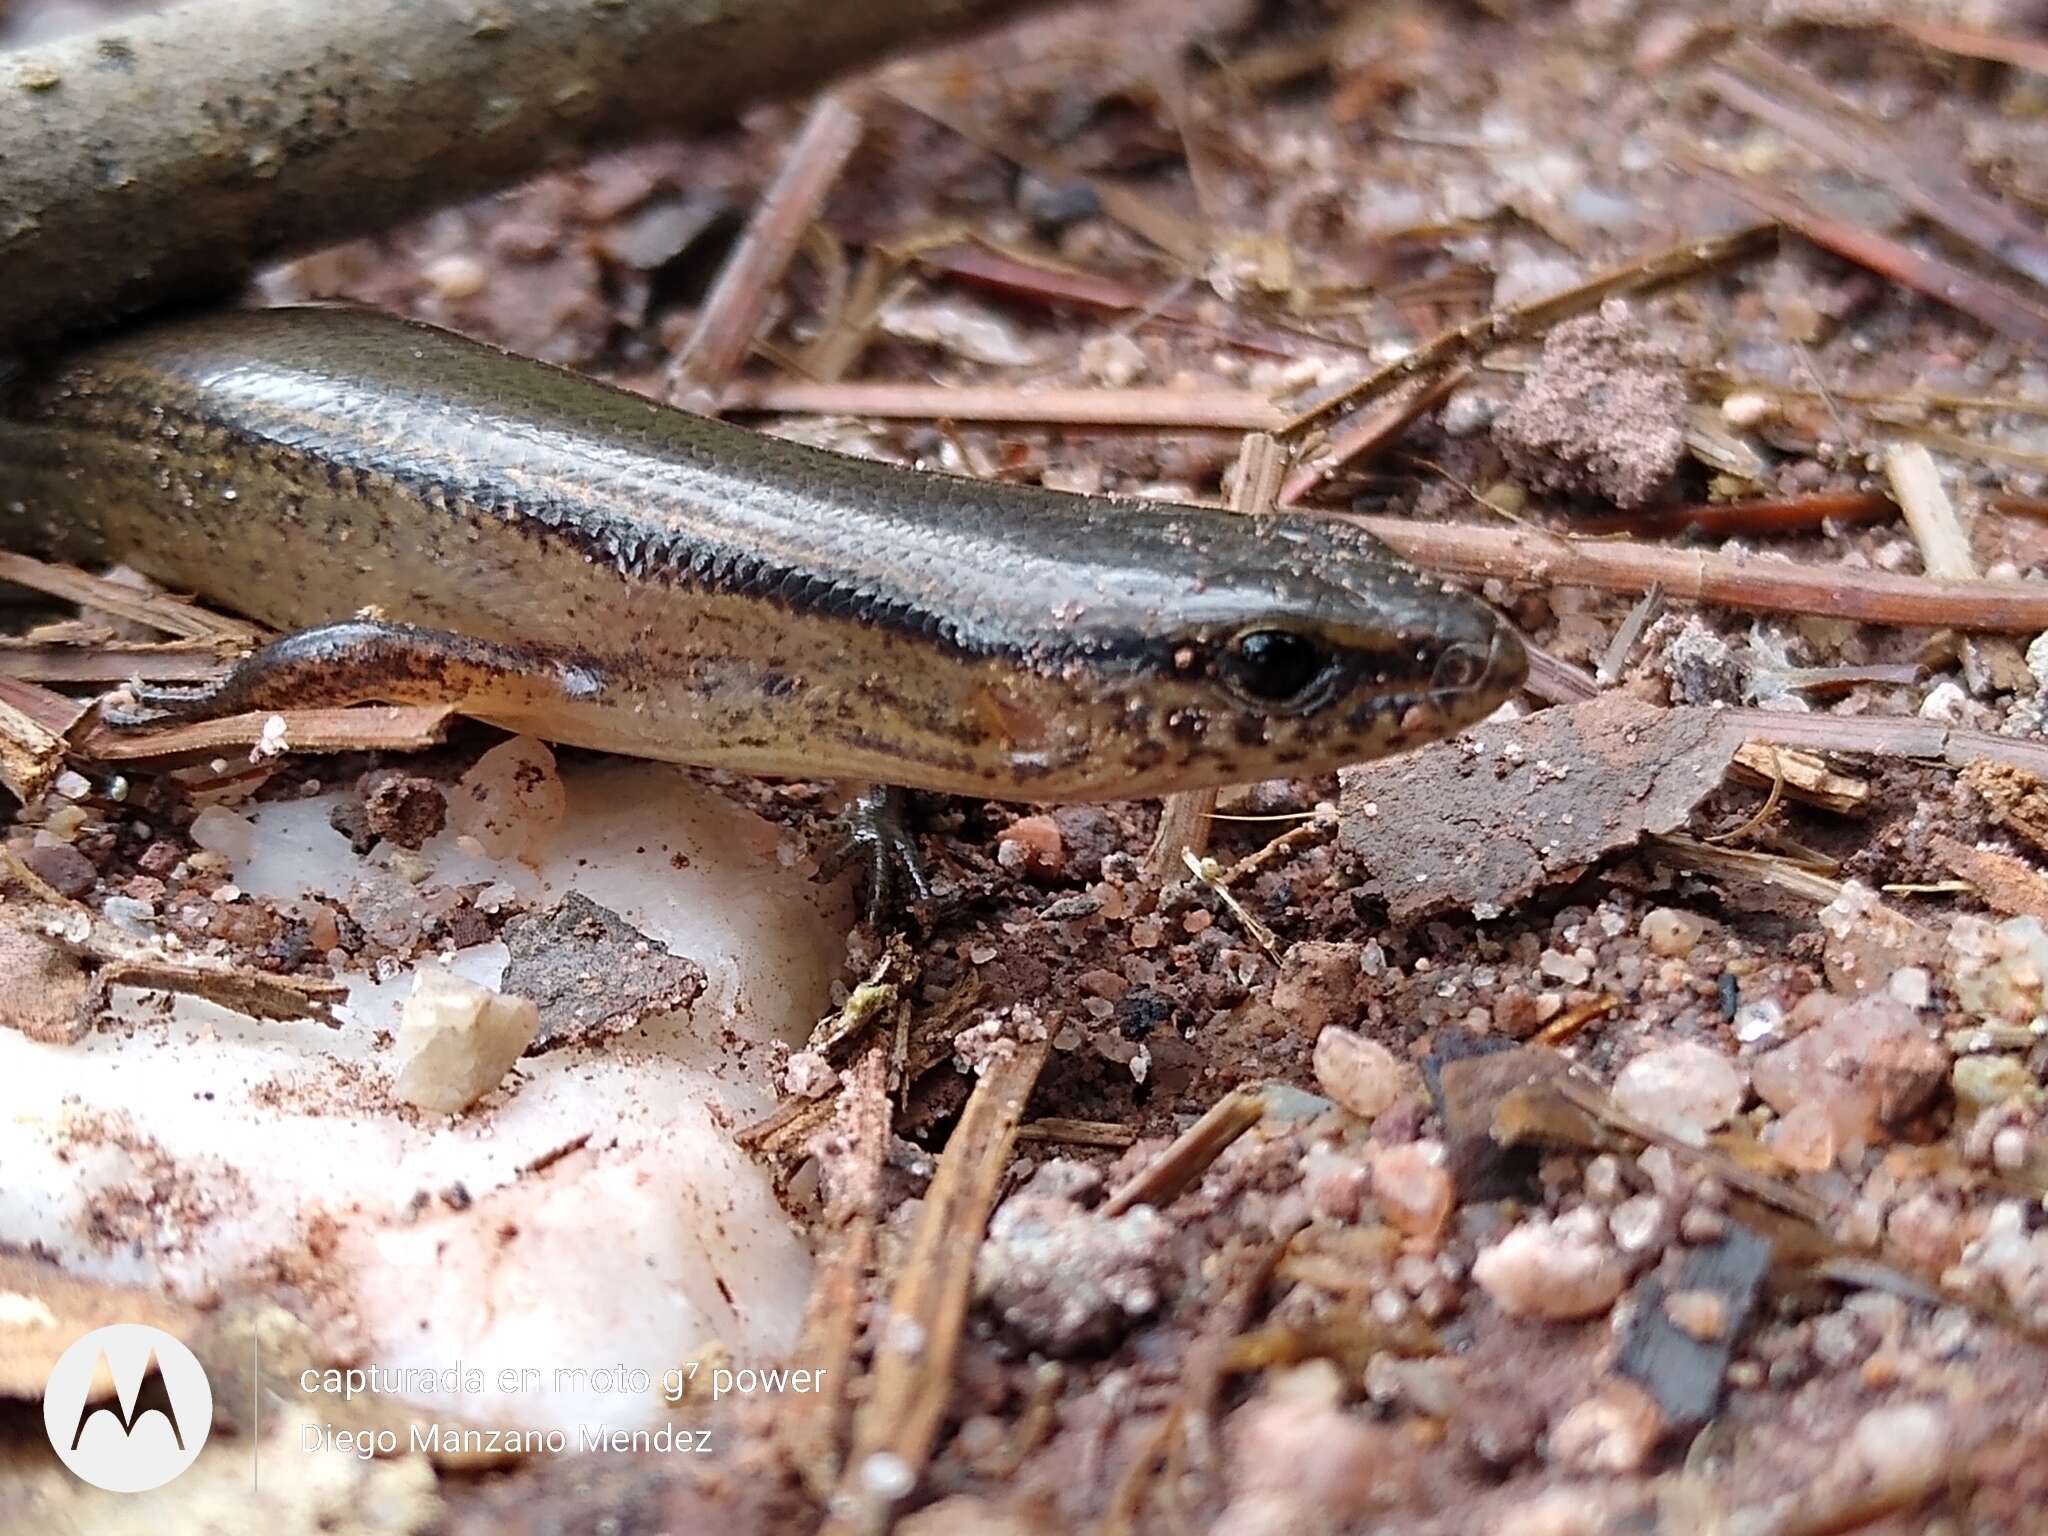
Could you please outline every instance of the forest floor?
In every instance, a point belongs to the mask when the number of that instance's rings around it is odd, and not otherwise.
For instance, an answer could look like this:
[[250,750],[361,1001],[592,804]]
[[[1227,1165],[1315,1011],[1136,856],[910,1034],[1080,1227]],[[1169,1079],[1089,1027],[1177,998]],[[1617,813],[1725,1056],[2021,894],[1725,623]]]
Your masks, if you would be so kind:
[[[930,806],[923,843],[948,882],[980,894],[903,945],[856,929],[838,982],[848,1033],[775,1055],[781,1105],[737,1133],[804,1223],[817,1261],[795,1362],[826,1372],[819,1392],[682,1406],[718,1452],[435,1462],[352,1530],[1010,1532],[1755,1533],[2029,1531],[2048,1492],[2048,927],[2048,43],[2021,4],[1124,2],[1051,14],[702,140],[631,151],[268,273],[262,299],[369,302],[784,435],[950,474],[1360,519],[1417,564],[1484,592],[1533,643],[1528,690],[1465,737],[1318,781],[1262,783],[1204,802]],[[442,892],[424,924],[254,898],[228,882],[219,807],[350,785],[359,849],[387,866],[496,737],[461,730],[429,751],[272,758],[232,772],[126,761],[152,829],[75,770],[25,813],[7,845],[30,901],[181,940],[239,979],[186,988],[245,1003],[266,977],[316,1007],[326,978],[507,937],[532,911],[483,880]],[[16,926],[9,964],[71,968],[8,1021],[64,1039],[108,948],[50,959]],[[814,854],[828,834],[829,787],[704,780]],[[690,992],[686,971],[649,976],[602,961],[636,1018]],[[290,1311],[323,1259],[313,1230],[254,1290]],[[371,1063],[356,1088],[388,1108],[389,1069]]]

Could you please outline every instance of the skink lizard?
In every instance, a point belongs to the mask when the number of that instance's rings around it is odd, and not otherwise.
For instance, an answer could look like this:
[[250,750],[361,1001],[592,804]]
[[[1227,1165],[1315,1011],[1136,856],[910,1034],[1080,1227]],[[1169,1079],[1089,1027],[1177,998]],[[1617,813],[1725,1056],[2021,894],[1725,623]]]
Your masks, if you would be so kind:
[[289,633],[201,690],[137,689],[143,707],[179,717],[358,701],[447,702],[484,721],[571,745],[778,776],[854,778],[1001,799],[1051,801],[1133,796],[1327,770],[1442,736],[1490,712],[1524,679],[1524,647],[1491,607],[1415,572],[1361,532],[1328,520],[1263,517],[915,472],[764,437],[410,321],[366,311],[308,306],[182,318],[84,348],[13,384],[0,417],[0,537],[18,549],[87,562],[117,562]]

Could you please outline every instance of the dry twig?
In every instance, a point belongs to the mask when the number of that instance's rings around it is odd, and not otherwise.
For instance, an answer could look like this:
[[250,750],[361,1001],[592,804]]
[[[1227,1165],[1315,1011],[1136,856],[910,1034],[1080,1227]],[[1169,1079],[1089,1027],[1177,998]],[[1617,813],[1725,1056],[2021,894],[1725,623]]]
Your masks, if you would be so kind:
[[904,1258],[878,1339],[865,1398],[855,1420],[852,1448],[822,1536],[881,1536],[900,1500],[914,1489],[928,1463],[952,1393],[957,1350],[965,1324],[976,1256],[1026,1103],[1049,1052],[1049,1042],[1021,1042],[990,1060],[967,1102],[926,1195],[916,1233]]
[[1973,30],[1930,20],[1893,16],[1888,24],[1928,46],[1942,51],[2006,64],[2040,74],[2048,74],[2048,44],[2032,38],[2019,38]]
[[1474,362],[1500,347],[1539,335],[1563,321],[1596,308],[1608,298],[1642,291],[1755,257],[1772,245],[1772,227],[1755,224],[1729,234],[1690,241],[1615,268],[1571,289],[1509,309],[1490,312],[1438,334],[1405,356],[1307,406],[1284,425],[1282,435],[1293,436],[1341,408],[1361,406],[1388,393],[1406,380],[1430,376],[1461,362]]
[[1425,414],[1441,405],[1472,376],[1470,366],[1451,366],[1435,378],[1417,385],[1401,398],[1378,409],[1361,408],[1332,433],[1327,444],[1289,474],[1277,497],[1279,506],[1294,506],[1340,468],[1373,458]]
[[776,1436],[814,1497],[825,1500],[841,1472],[841,1437],[848,1414],[853,1352],[867,1295],[866,1276],[872,1263],[892,1116],[886,1051],[878,1047],[867,1052],[852,1069],[834,1120],[847,1139],[829,1196],[827,1219],[840,1240],[821,1265],[811,1292],[797,1358],[818,1373],[821,1391],[796,1396],[776,1419]]
[[1808,73],[1746,40],[1705,71],[1707,84],[1728,103],[1768,123],[1810,151],[1881,184],[1912,209],[2037,283],[2048,279],[2048,250],[2035,230],[2004,202],[1970,188],[1949,157],[1933,159],[1883,123],[1860,111]]
[[1163,1210],[1203,1173],[1225,1149],[1264,1118],[1266,1102],[1257,1089],[1239,1088],[1222,1098],[1147,1165],[1113,1193],[1100,1209],[1104,1219],[1113,1218],[1142,1203]]
[[[1209,789],[1170,795],[1162,803],[1160,819],[1144,864],[1148,874],[1161,883],[1170,878],[1184,856],[1200,857],[1207,850],[1218,791]],[[1240,446],[1231,500],[1232,511],[1250,516],[1271,512],[1287,459],[1278,441],[1263,431],[1247,435]]]
[[858,382],[836,383],[737,380],[724,389],[717,404],[727,414],[751,412],[1121,428],[1200,428],[1224,431],[1262,431],[1277,427],[1285,416],[1261,394],[1229,389],[1182,391],[1163,388],[1023,387],[996,384],[956,386]]
[[2048,628],[2048,585],[2016,581],[1958,581],[1645,545],[1574,540],[1531,527],[1496,529],[1464,524],[1427,524],[1388,516],[1348,516],[1417,565],[1451,574],[1582,586],[1638,594],[1659,583],[1673,601],[1718,604],[1767,612],[1824,613],[1861,622],[2033,634]]
[[1840,219],[1767,180],[1687,154],[1683,161],[1695,174],[1752,205],[1822,248],[1975,318],[1992,329],[2036,347],[2048,344],[2048,312],[2026,297],[1954,263],[1915,250],[1890,237]]
[[1884,455],[1884,469],[1930,576],[1948,579],[1975,579],[1978,573],[1968,540],[1943,487],[1932,455],[1919,443],[1889,446]]
[[672,369],[667,392],[672,401],[700,411],[716,410],[725,387],[751,348],[784,273],[863,133],[862,117],[837,96],[829,95],[816,102],[776,176],[760,198],[742,238],[721,273]]
[[446,706],[399,706],[373,705],[238,714],[214,720],[118,729],[96,722],[74,741],[75,750],[84,758],[104,762],[142,762],[217,755],[229,750],[263,748],[281,753],[326,753],[380,751],[419,751],[441,743],[455,711]]
[[180,638],[214,643],[224,657],[259,643],[266,633],[258,626],[220,614],[173,595],[149,591],[135,585],[9,551],[0,551],[0,580],[138,623]]

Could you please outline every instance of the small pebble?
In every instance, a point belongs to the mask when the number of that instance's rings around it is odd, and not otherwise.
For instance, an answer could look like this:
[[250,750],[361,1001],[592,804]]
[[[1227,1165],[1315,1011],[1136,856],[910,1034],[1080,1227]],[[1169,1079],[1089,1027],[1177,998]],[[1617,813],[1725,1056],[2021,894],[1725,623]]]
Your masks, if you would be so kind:
[[1965,708],[1968,702],[1968,695],[1962,686],[1953,680],[1944,680],[1931,689],[1922,702],[1918,712],[1921,718],[1949,725],[1965,724]]
[[1682,957],[1691,953],[1705,930],[1705,920],[1675,908],[1659,907],[1646,914],[1640,926],[1641,936],[1652,952],[1664,957]]
[[1725,1126],[1740,1106],[1747,1091],[1743,1075],[1722,1052],[1697,1043],[1683,1042],[1637,1055],[1620,1073],[1613,1088],[1614,1101],[1626,1112],[1691,1145],[1703,1145],[1708,1134]]
[[39,839],[68,843],[74,839],[90,819],[87,811],[79,805],[67,803],[60,805],[46,817],[38,834]]
[[474,297],[488,285],[490,269],[475,257],[459,253],[452,253],[434,259],[425,265],[420,273],[441,298],[452,300]]
[[1373,1197],[1389,1224],[1411,1236],[1433,1239],[1441,1232],[1455,1201],[1454,1183],[1444,1165],[1444,1148],[1433,1141],[1408,1142],[1381,1152],[1374,1160],[1371,1186]]
[[997,860],[1002,867],[1038,878],[1051,878],[1059,875],[1065,864],[1064,841],[1057,822],[1050,814],[1019,817],[1003,830],[997,838]]
[[1546,949],[1539,958],[1538,968],[1543,975],[1568,986],[1582,985],[1589,979],[1591,972],[1590,965],[1576,954],[1566,955],[1554,949]]
[[1728,1313],[1726,1301],[1720,1294],[1710,1290],[1694,1289],[1671,1292],[1664,1300],[1664,1311],[1671,1323],[1682,1332],[1704,1344],[1722,1338],[1727,1329]]
[[2029,1153],[2029,1139],[2026,1131],[2018,1126],[2005,1126],[1994,1134],[1991,1147],[1993,1164],[2002,1172],[2014,1174],[2026,1166]]
[[1803,1103],[1796,1106],[1768,1126],[1760,1137],[1764,1146],[1791,1170],[1806,1173],[1823,1172],[1834,1164],[1839,1150],[1834,1124],[1824,1107],[1816,1103]]
[[1319,1086],[1328,1097],[1354,1114],[1370,1121],[1390,1108],[1399,1099],[1407,1077],[1402,1064],[1385,1045],[1334,1024],[1320,1031],[1313,1051],[1313,1069]]
[[1474,1279],[1502,1309],[1516,1315],[1562,1320],[1585,1318],[1608,1310],[1626,1283],[1626,1270],[1617,1254],[1599,1239],[1588,1223],[1573,1223],[1569,1216],[1554,1223],[1535,1218],[1522,1224],[1479,1253],[1472,1270]]
[[1113,332],[1095,335],[1082,343],[1078,358],[1079,366],[1085,374],[1112,389],[1126,388],[1143,376],[1148,368],[1148,360],[1141,346],[1129,336]]
[[1702,1205],[1694,1205],[1685,1210],[1679,1220],[1679,1234],[1686,1243],[1701,1244],[1719,1241],[1727,1232],[1727,1219],[1722,1213]]
[[248,859],[254,851],[256,832],[253,822],[221,806],[208,806],[201,809],[194,818],[190,828],[191,840],[202,849],[217,853],[229,861],[240,862]]
[[1751,1044],[1769,1037],[1777,1032],[1784,1019],[1784,1007],[1774,1000],[1764,999],[1740,1005],[1732,1016],[1736,1038],[1743,1044]]
[[1722,400],[1720,412],[1725,423],[1735,429],[1745,429],[1757,426],[1776,414],[1776,403],[1768,396],[1751,392],[1730,394]]
[[1612,1153],[1601,1153],[1587,1163],[1581,1184],[1589,1198],[1610,1203],[1622,1198],[1624,1187],[1622,1179],[1620,1159]]
[[1871,1410],[1859,1421],[1850,1438],[1850,1455],[1863,1466],[1880,1490],[1904,1503],[1946,1480],[1948,1474],[1950,1434],[1946,1412],[1934,1404],[1913,1402],[1889,1405]]
[[473,840],[485,857],[537,860],[566,813],[567,801],[553,752],[536,738],[520,736],[491,748],[461,777],[448,801],[448,822],[459,835]]
[[891,1452],[876,1452],[866,1457],[860,1468],[861,1482],[867,1491],[892,1503],[906,1496],[915,1485],[915,1475],[901,1456]]
[[501,994],[436,967],[426,966],[416,974],[413,991],[403,1004],[396,1044],[395,1095],[409,1104],[441,1113],[458,1113],[498,1085],[535,1037],[539,1024],[537,1006],[530,999]]
[[1584,1474],[1613,1474],[1633,1472],[1643,1465],[1663,1432],[1662,1416],[1655,1401],[1634,1382],[1618,1377],[1608,1382],[1596,1395],[1572,1407],[1551,1431],[1546,1448],[1549,1460],[1572,1471]]
[[102,915],[117,927],[126,932],[140,936],[149,933],[156,919],[156,909],[151,903],[126,896],[109,896],[102,906]]
[[367,776],[363,785],[363,805],[366,830],[406,850],[417,850],[444,828],[448,804],[440,787],[430,779],[417,775],[388,770]]
[[1814,1357],[1825,1366],[1838,1369],[1858,1363],[1872,1346],[1854,1316],[1845,1311],[1836,1311],[1814,1320],[1811,1337]]
[[1932,994],[1931,976],[1925,968],[1917,966],[1906,966],[1894,971],[1887,985],[1890,996],[1909,1007],[1923,1009],[1930,1005]]
[[1625,1254],[1637,1255],[1649,1252],[1664,1240],[1669,1224],[1669,1205],[1662,1197],[1652,1194],[1639,1194],[1622,1201],[1608,1214],[1608,1225],[1615,1242]]
[[2002,1054],[1983,1053],[1958,1057],[1951,1070],[1951,1082],[1959,1106],[1972,1113],[2012,1100],[2038,1098],[2041,1094],[2040,1086],[2021,1058]]
[[22,861],[30,870],[63,896],[77,898],[90,891],[98,880],[98,870],[91,860],[68,843],[32,846],[22,854]]

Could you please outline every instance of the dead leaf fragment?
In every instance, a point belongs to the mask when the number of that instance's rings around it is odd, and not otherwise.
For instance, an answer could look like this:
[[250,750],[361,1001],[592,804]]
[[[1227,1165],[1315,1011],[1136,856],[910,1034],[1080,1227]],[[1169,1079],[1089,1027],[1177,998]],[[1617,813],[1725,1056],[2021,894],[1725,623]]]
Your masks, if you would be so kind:
[[528,1055],[571,1044],[592,1044],[630,1029],[647,1017],[684,1008],[703,991],[707,977],[694,961],[675,955],[614,912],[572,891],[548,911],[515,919],[505,927],[504,939],[511,953],[501,990],[532,1000],[539,1008],[540,1026]]
[[1571,707],[1545,710],[1522,720],[1478,727],[1456,740],[1343,772],[1340,805],[1340,843],[1362,872],[1361,887],[1384,898],[1396,923],[1459,907],[1484,917],[1502,913],[1546,883],[1572,878],[1606,854],[1633,846],[1644,835],[1673,831],[1719,783],[1743,740],[1743,734],[1708,708],[1662,709],[1612,692]]

